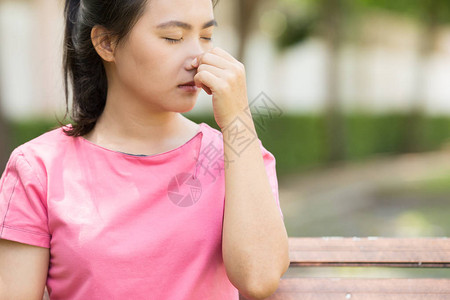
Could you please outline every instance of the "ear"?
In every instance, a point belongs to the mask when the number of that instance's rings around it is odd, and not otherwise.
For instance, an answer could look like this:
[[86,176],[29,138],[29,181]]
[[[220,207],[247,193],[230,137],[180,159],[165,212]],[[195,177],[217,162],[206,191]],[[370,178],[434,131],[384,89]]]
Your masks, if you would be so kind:
[[108,62],[114,61],[114,53],[116,45],[115,43],[115,39],[113,39],[109,31],[104,27],[99,25],[95,25],[91,31],[91,40],[94,47],[96,51],[102,59]]

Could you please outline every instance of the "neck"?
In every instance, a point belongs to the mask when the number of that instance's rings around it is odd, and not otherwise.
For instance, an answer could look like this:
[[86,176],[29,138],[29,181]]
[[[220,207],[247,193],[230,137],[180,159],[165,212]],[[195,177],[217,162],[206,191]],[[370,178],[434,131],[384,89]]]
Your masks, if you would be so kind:
[[132,101],[125,101],[122,99],[116,99],[108,97],[103,113],[99,118],[93,130],[84,137],[94,143],[113,150],[134,154],[145,154],[149,155],[166,151],[174,148],[188,140],[198,131],[198,125],[187,119],[179,113],[160,110],[149,105],[145,107]]
[[182,117],[179,113],[169,112],[153,112],[140,109],[133,109],[132,105],[122,106],[108,105],[108,101],[104,110],[97,122],[94,130],[105,135],[106,131],[110,137],[129,140],[156,141],[160,141],[173,135],[180,127]]

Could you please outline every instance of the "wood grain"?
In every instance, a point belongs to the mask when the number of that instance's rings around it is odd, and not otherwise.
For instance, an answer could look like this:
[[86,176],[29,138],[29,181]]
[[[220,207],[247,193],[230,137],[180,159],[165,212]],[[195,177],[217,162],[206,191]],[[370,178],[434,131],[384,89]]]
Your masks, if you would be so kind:
[[450,239],[446,238],[335,238],[289,238],[291,266],[381,266],[404,267],[450,267]]
[[266,299],[274,300],[315,299],[313,300],[338,299],[353,299],[376,300],[394,299],[398,300],[405,299],[428,299],[437,300],[450,299],[450,279],[359,279],[337,278],[287,278],[280,281],[279,287],[275,294]]

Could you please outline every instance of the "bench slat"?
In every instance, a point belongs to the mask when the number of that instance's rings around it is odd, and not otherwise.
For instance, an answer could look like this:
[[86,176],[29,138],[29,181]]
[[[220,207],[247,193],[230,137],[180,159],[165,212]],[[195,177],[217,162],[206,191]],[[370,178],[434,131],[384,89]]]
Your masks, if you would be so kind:
[[348,266],[352,265],[359,266],[363,265],[427,267],[450,267],[450,239],[446,238],[338,238],[289,238],[290,254],[290,258],[292,266],[310,266],[331,265]]
[[339,278],[283,278],[280,282],[279,287],[275,294],[266,299],[275,300],[294,300],[301,299],[303,300],[348,299],[381,300],[392,299],[398,300],[403,299],[418,299],[437,300],[450,299],[450,279],[367,279]]
[[[446,238],[296,238],[289,237],[291,268],[301,266],[315,267],[332,266],[341,266],[346,267],[357,266],[398,267],[432,267],[441,268],[450,266],[450,239]],[[283,276],[280,281],[277,291],[267,299],[274,300],[337,300],[341,299],[366,300],[425,300],[450,300],[450,279],[446,278],[335,278],[288,277]],[[241,295],[240,299],[244,299]]]

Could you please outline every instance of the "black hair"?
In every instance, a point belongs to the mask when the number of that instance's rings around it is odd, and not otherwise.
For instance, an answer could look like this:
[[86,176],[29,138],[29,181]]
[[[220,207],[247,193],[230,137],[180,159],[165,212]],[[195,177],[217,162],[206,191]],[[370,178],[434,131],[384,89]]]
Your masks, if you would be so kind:
[[[65,31],[63,49],[63,70],[66,105],[66,118],[69,113],[69,83],[71,83],[72,91],[72,107],[70,115],[73,122],[72,127],[65,127],[64,132],[70,136],[81,136],[87,134],[93,129],[105,106],[108,86],[106,74],[101,57],[97,53],[92,43],[91,36],[92,28],[96,25],[105,26],[111,37],[115,37],[116,46],[125,42],[131,30],[143,14],[149,0],[66,0],[64,9],[65,23]],[[214,7],[219,0],[212,0]]]

